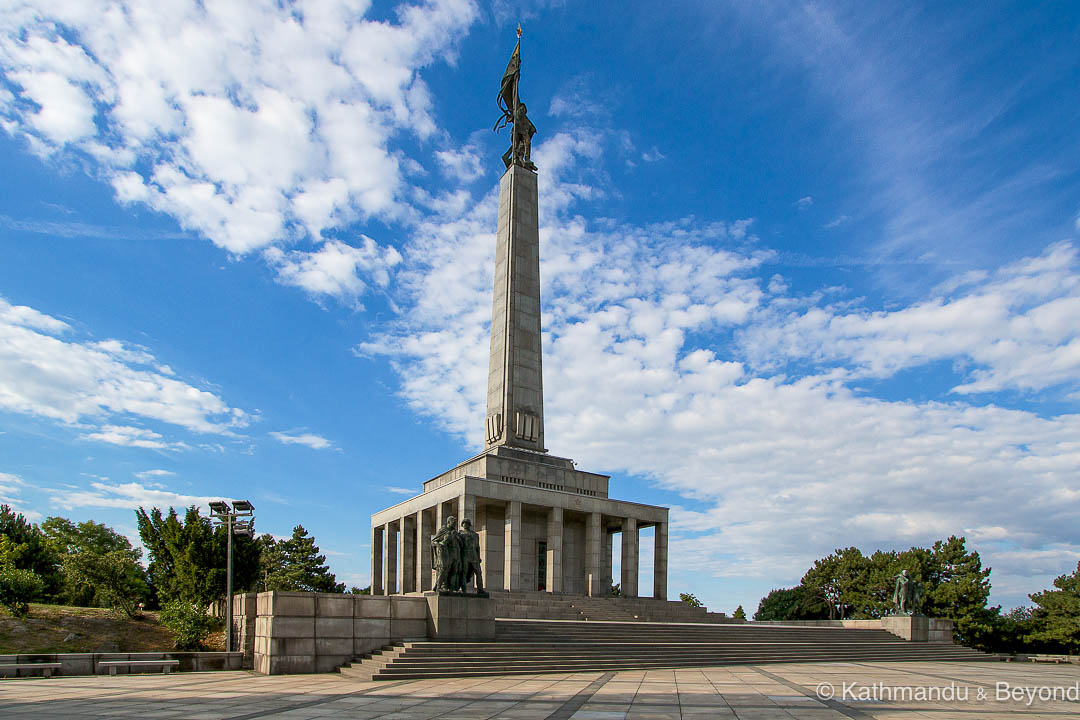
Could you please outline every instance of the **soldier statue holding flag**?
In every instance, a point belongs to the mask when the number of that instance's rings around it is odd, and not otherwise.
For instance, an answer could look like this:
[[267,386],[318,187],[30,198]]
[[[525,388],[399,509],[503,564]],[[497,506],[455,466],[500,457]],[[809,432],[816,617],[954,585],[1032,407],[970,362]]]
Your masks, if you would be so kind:
[[511,146],[501,158],[508,169],[511,164],[518,164],[528,169],[536,171],[536,167],[531,161],[531,139],[537,130],[527,116],[527,106],[519,99],[518,88],[520,76],[520,48],[521,28],[519,23],[517,30],[518,41],[504,74],[497,103],[503,115],[493,128],[496,132],[508,124],[512,124]]

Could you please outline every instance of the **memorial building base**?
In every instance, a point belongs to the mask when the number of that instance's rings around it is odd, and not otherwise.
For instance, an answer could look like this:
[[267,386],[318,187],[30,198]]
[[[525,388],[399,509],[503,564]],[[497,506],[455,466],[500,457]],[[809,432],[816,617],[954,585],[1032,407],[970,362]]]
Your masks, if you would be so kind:
[[[258,593],[257,602],[235,603],[236,627],[247,628],[235,639],[244,650],[246,663],[261,675],[334,672],[365,679],[479,676],[640,668],[691,667],[772,662],[922,660],[988,660],[996,657],[952,644],[950,621],[906,616],[854,621],[806,621],[788,624],[735,622],[719,613],[653,599],[591,598],[587,596],[494,592],[489,598],[433,592],[391,596],[282,592]],[[244,637],[254,628],[254,638]]]

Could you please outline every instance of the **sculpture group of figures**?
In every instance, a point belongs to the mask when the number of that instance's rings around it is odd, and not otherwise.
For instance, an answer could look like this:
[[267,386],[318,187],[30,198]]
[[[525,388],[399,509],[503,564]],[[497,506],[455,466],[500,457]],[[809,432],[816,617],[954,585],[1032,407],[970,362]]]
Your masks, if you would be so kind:
[[511,146],[501,158],[508,169],[511,164],[517,164],[535,172],[536,167],[531,160],[531,141],[536,129],[527,116],[527,107],[520,99],[518,90],[520,75],[520,47],[521,29],[519,24],[517,31],[518,42],[504,73],[497,102],[502,115],[493,128],[496,132],[507,125],[512,125]]
[[470,581],[474,581],[477,592],[483,592],[479,534],[472,529],[471,522],[467,519],[462,519],[460,531],[455,516],[449,516],[444,524],[431,538],[432,566],[436,577],[433,590],[441,592],[465,592]]
[[918,614],[921,609],[923,598],[923,588],[921,583],[909,576],[908,572],[905,568],[896,576],[895,587],[892,600],[894,607],[894,613],[906,615]]

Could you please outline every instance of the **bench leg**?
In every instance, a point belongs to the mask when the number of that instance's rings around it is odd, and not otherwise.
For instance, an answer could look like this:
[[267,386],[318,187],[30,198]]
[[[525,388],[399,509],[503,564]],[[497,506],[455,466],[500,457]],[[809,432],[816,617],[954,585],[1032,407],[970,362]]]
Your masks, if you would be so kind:
[[164,665],[163,668],[163,674],[169,674],[171,670],[171,666],[169,665]]
[[50,678],[52,673],[52,668],[43,668],[43,674],[45,678]]
[[117,667],[115,666],[110,666],[109,669],[109,674],[114,677],[117,673]]

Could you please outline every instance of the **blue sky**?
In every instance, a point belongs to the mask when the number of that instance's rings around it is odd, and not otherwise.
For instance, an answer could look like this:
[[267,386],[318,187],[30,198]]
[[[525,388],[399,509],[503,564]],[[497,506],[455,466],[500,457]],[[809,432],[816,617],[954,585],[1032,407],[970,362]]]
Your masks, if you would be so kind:
[[548,446],[590,470],[612,474],[612,496],[672,507],[670,592],[693,591],[715,610],[752,609],[768,589],[795,584],[811,561],[839,547],[901,549],[962,533],[993,569],[994,602],[1014,606],[1080,561],[1080,260],[1080,62],[1080,11],[1066,3],[669,3],[279,2],[7,2],[0,26],[0,498],[37,519],[56,514],[105,522],[133,535],[135,506],[199,503],[222,496],[254,501],[259,530],[285,536],[297,522],[312,531],[342,580],[367,585],[369,516],[475,452],[481,440],[497,186],[507,136],[492,134],[498,84],[520,19],[524,27],[522,96],[538,129],[533,152],[540,174]]

